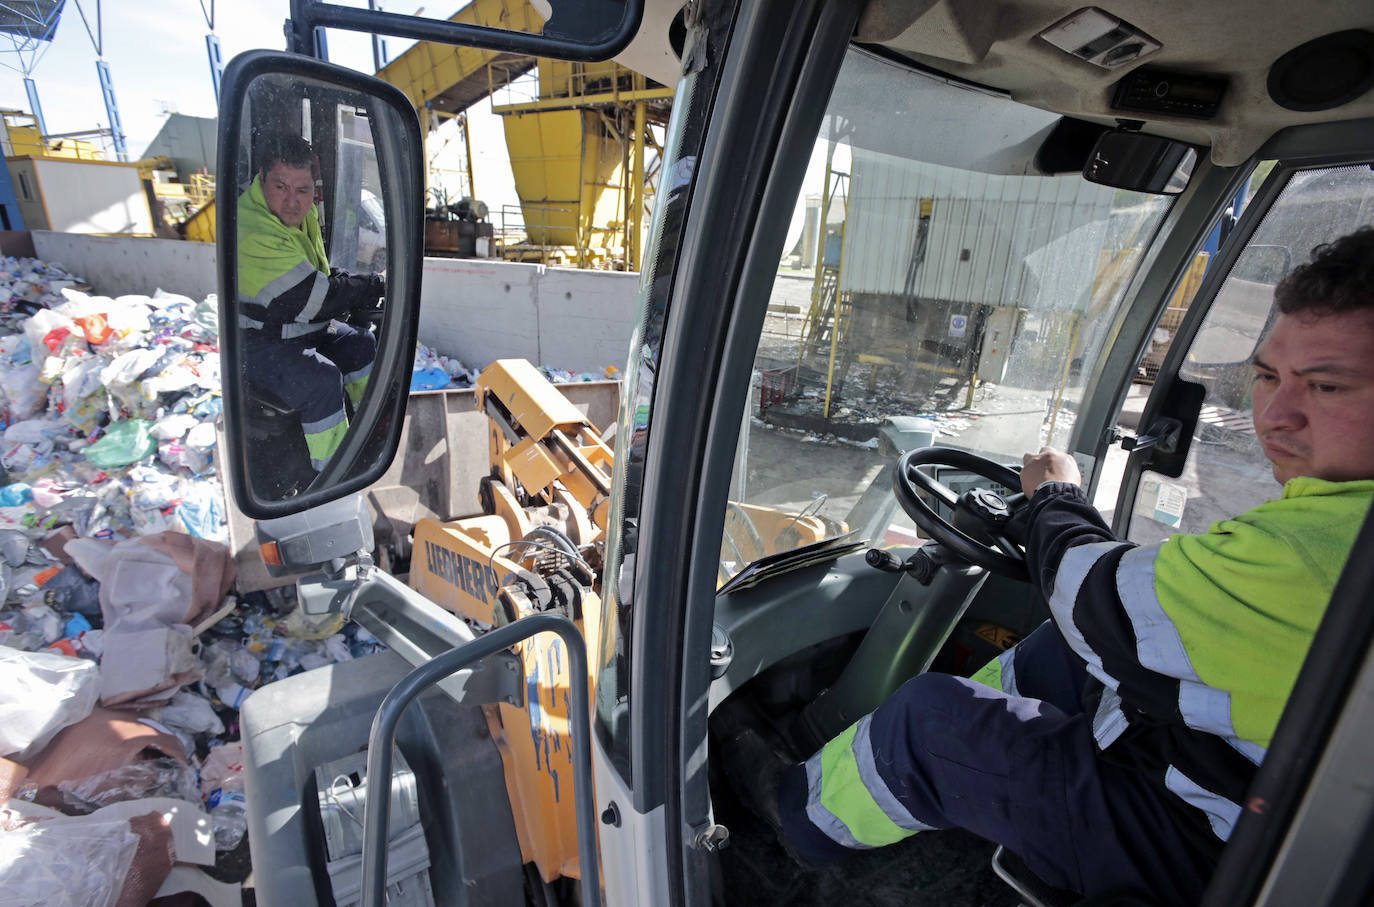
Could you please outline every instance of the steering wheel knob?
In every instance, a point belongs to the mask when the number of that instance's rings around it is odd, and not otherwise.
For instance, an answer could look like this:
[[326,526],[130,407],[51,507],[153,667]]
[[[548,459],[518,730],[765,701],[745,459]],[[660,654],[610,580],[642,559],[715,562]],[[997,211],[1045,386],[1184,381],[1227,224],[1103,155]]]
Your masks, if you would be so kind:
[[1011,509],[1000,495],[988,489],[976,488],[962,494],[959,502],[960,507],[971,513],[987,526],[999,527],[1005,524],[1011,517]]

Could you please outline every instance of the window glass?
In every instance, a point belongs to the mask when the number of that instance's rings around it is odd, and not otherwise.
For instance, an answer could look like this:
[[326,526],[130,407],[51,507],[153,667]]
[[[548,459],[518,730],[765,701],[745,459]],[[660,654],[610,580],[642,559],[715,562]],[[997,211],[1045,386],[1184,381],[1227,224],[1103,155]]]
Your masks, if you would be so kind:
[[1212,524],[1277,496],[1280,490],[1254,433],[1251,404],[1251,356],[1273,315],[1272,299],[1275,286],[1293,267],[1309,260],[1313,248],[1374,221],[1374,169],[1363,165],[1300,171],[1293,175],[1251,237],[1220,289],[1179,370],[1182,378],[1205,385],[1206,395],[1183,475],[1176,479],[1145,473],[1132,509],[1129,537],[1140,543],[1157,542],[1176,533],[1202,533]]
[[[1042,176],[1035,167],[1036,153],[1058,119],[1054,115],[850,50],[828,109],[769,299],[722,537],[720,579],[723,583],[754,559],[852,531],[885,545],[915,544],[917,538],[890,491],[890,464],[901,451],[933,444],[961,448],[1010,464],[1046,443],[1065,446],[1071,436],[1079,401],[1136,268],[1169,205],[1168,199],[1088,183],[1077,174]],[[961,477],[940,477],[957,489]]]

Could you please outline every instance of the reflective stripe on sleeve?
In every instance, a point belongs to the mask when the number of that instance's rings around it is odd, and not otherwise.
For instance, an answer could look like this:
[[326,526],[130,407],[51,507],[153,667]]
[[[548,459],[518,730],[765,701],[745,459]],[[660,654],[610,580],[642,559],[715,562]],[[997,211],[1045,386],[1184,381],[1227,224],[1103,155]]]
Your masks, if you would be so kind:
[[328,275],[320,272],[316,271],[314,283],[306,303],[296,318],[298,322],[309,322],[314,320],[321,311],[329,289]]
[[1165,777],[1165,786],[1189,804],[1206,814],[1214,834],[1223,841],[1227,841],[1242,810],[1240,805],[1222,796],[1206,790],[1194,782],[1171,764],[1167,769]]
[[283,339],[296,339],[328,329],[329,321],[312,323],[289,323],[281,325],[281,335]]
[[1048,603],[1055,622],[1069,647],[1084,660],[1089,671],[1109,688],[1115,690],[1120,682],[1105,671],[1101,657],[1086,641],[1072,618],[1079,591],[1087,574],[1100,558],[1126,543],[1107,541],[1081,545],[1070,548],[1062,557],[1055,578],[1054,586]]
[[1092,721],[1092,732],[1099,749],[1105,750],[1109,746],[1126,730],[1129,721],[1121,707],[1121,698],[1115,690],[1104,688]]
[[[319,275],[325,277],[325,287],[327,291],[327,275],[323,275],[303,259],[286,272],[266,284],[257,294],[254,301],[265,308],[270,306],[277,297],[293,288],[313,275]],[[311,299],[313,300],[315,290],[318,286],[318,281],[312,290]]]
[[1135,549],[1125,554],[1117,569],[1117,585],[1119,595],[1137,640],[1137,657],[1142,666],[1156,673],[1179,680],[1178,704],[1181,716],[1189,727],[1228,739],[1238,751],[1257,764],[1263,758],[1264,748],[1256,742],[1240,740],[1231,719],[1231,697],[1229,691],[1206,685],[1196,672],[1177,627],[1165,611],[1156,594],[1155,569],[1161,545],[1157,544]]

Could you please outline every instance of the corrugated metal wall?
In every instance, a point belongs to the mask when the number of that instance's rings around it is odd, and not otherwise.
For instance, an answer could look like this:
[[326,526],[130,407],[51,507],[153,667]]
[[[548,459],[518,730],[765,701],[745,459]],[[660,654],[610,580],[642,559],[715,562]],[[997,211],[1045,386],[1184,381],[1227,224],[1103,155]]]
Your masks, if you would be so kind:
[[[1017,306],[1030,310],[1082,311],[1087,305],[1101,251],[1111,243],[1110,215],[1116,190],[1088,183],[1076,174],[1060,177],[992,175],[930,164],[854,149],[840,289],[857,294],[894,295],[918,300]],[[933,199],[923,261],[912,271],[917,246],[920,200]]]

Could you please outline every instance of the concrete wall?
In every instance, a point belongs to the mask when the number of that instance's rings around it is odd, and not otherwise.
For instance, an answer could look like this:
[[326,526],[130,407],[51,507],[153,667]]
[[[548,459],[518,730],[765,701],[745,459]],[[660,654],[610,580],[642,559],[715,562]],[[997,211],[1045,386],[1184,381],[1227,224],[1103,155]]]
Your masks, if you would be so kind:
[[[602,371],[607,365],[624,368],[637,309],[639,274],[546,268],[542,266],[482,260],[426,258],[423,268],[419,338],[428,346],[477,368],[499,358],[524,357],[537,364],[574,371]],[[215,248],[212,244],[143,238],[117,238],[34,231],[34,245],[38,258],[61,263],[104,295],[149,294],[158,288],[199,299],[216,291]]]
[[150,295],[159,288],[198,300],[216,292],[215,247],[211,244],[149,238],[100,237],[71,233],[33,231],[36,256],[45,261],[60,263],[72,273],[90,283],[97,293],[108,296],[132,294]]
[[599,371],[608,365],[624,368],[636,316],[639,274],[547,268],[542,266],[477,260],[426,258],[424,265],[419,336],[426,344],[465,363],[480,366],[496,358],[523,357],[536,363],[575,371]]

